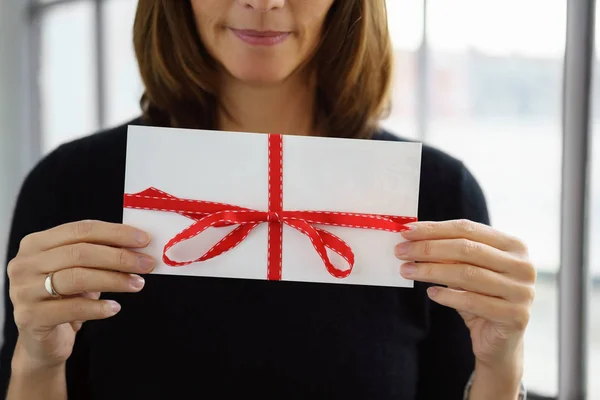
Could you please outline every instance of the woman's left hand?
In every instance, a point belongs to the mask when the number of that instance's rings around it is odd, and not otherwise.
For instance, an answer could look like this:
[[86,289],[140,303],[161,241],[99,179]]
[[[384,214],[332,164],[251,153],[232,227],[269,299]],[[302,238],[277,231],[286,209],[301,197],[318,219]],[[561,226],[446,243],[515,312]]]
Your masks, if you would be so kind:
[[527,247],[522,241],[485,225],[466,220],[440,222],[420,222],[409,224],[415,229],[402,233],[407,241],[396,246],[396,254],[399,259],[413,262],[402,265],[401,272],[406,279],[443,285],[448,287],[433,286],[428,289],[428,295],[434,302],[456,309],[464,320],[469,330],[478,367],[482,366],[491,371],[501,372],[522,369],[522,343],[525,330],[529,320],[530,310],[534,295],[535,269],[529,259]]

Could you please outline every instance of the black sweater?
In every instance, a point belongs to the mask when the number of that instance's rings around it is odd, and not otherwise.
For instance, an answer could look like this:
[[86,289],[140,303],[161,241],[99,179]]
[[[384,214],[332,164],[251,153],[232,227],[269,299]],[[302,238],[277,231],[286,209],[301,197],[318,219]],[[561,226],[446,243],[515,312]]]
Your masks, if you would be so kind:
[[[118,315],[107,320],[86,322],[77,337],[74,352],[67,364],[68,400],[171,399],[271,398],[276,399],[460,399],[474,364],[469,333],[462,320],[454,310],[434,304],[426,295],[427,284],[416,283],[414,289],[154,275],[148,275],[144,289],[138,294],[103,294],[104,298],[116,299],[123,307]],[[122,213],[127,129],[125,125],[65,144],[44,158],[28,175],[18,197],[8,246],[8,259],[15,257],[21,239],[30,233],[47,229],[63,223],[85,219],[122,222]],[[419,209],[419,219],[436,221],[463,218],[489,224],[485,199],[479,185],[461,162],[437,150],[423,146]],[[6,278],[4,342],[0,357],[0,390],[6,390],[10,376],[10,365],[17,334]],[[375,135],[374,140],[400,140],[384,130]]]

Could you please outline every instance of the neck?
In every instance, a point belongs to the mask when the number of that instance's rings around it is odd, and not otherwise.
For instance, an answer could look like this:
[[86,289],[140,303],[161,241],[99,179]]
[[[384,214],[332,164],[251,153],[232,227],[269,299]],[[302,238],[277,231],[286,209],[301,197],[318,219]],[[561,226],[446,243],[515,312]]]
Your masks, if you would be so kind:
[[272,133],[302,135],[316,135],[314,121],[316,84],[309,79],[302,79],[294,76],[279,84],[261,87],[244,83],[229,76],[221,87],[220,97],[225,109],[220,110],[218,117],[219,129],[226,131],[238,131],[258,133]]

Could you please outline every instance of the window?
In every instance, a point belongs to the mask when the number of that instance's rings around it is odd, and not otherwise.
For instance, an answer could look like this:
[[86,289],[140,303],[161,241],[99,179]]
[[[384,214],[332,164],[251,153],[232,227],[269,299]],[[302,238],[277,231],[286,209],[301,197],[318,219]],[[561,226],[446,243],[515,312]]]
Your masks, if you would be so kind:
[[106,126],[112,126],[124,123],[140,115],[139,100],[144,90],[139,75],[132,41],[133,23],[137,4],[137,0],[107,0],[104,4],[103,10],[104,34],[104,57],[103,61],[105,73],[105,94]]
[[[448,0],[429,0],[427,12],[427,40],[430,46],[426,69],[427,82],[424,141],[450,153],[464,162],[481,184],[487,197],[493,226],[521,238],[529,245],[531,256],[539,272],[536,300],[526,338],[525,380],[529,389],[541,394],[556,395],[558,370],[558,315],[556,274],[559,269],[561,164],[562,153],[561,108],[563,59],[566,22],[566,0],[514,0],[508,1]],[[394,13],[390,13],[391,26],[399,30],[410,27]],[[403,80],[418,81],[414,75],[396,81],[396,87],[403,87]],[[414,10],[406,8],[405,13],[414,12],[407,19],[418,18]],[[405,4],[396,4],[393,8],[402,8]],[[397,122],[391,119],[392,130]],[[405,37],[413,37],[406,31]],[[389,0],[390,5],[397,1]]]
[[[47,153],[62,143],[107,127],[126,122],[140,115],[139,100],[143,91],[133,50],[132,35],[133,23],[137,0],[100,0],[100,16],[94,0],[73,0],[65,2],[45,0],[35,7],[35,17],[39,18],[41,27],[40,44],[40,92],[42,113],[42,150]],[[96,29],[100,23],[102,29]],[[99,53],[98,46],[103,50]]]
[[418,51],[422,39],[423,25],[423,0],[396,0],[387,2],[387,8],[390,32],[394,48],[394,81],[392,106],[388,118],[382,123],[400,136],[414,139],[418,138],[418,129],[416,115],[418,98],[415,94],[417,87],[416,83],[418,78],[419,64]]
[[59,144],[76,136],[92,133],[98,128],[97,113],[96,68],[93,31],[94,21],[94,4],[90,1],[76,1],[54,5],[41,13],[41,38],[40,83],[43,136],[43,151],[49,151]]
[[[431,125],[427,138],[431,143],[449,151],[464,161],[481,183],[488,200],[492,223],[497,228],[522,238],[530,247],[530,255],[538,270],[537,294],[526,339],[525,380],[529,389],[541,394],[557,395],[557,379],[547,379],[558,376],[558,314],[556,277],[560,260],[560,200],[562,141],[561,120],[562,68],[565,38],[566,0],[522,1],[456,1],[430,0],[430,26],[433,58],[432,67]],[[531,29],[531,21],[535,21],[536,29]]]

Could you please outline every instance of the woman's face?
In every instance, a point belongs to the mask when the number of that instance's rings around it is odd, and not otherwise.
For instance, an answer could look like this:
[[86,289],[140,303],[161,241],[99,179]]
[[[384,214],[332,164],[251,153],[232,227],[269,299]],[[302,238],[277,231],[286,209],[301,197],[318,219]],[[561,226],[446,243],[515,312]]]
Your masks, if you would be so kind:
[[274,84],[284,80],[311,57],[319,41],[326,16],[334,0],[191,0],[199,33],[203,43],[213,57],[233,76],[242,81],[253,84]]

